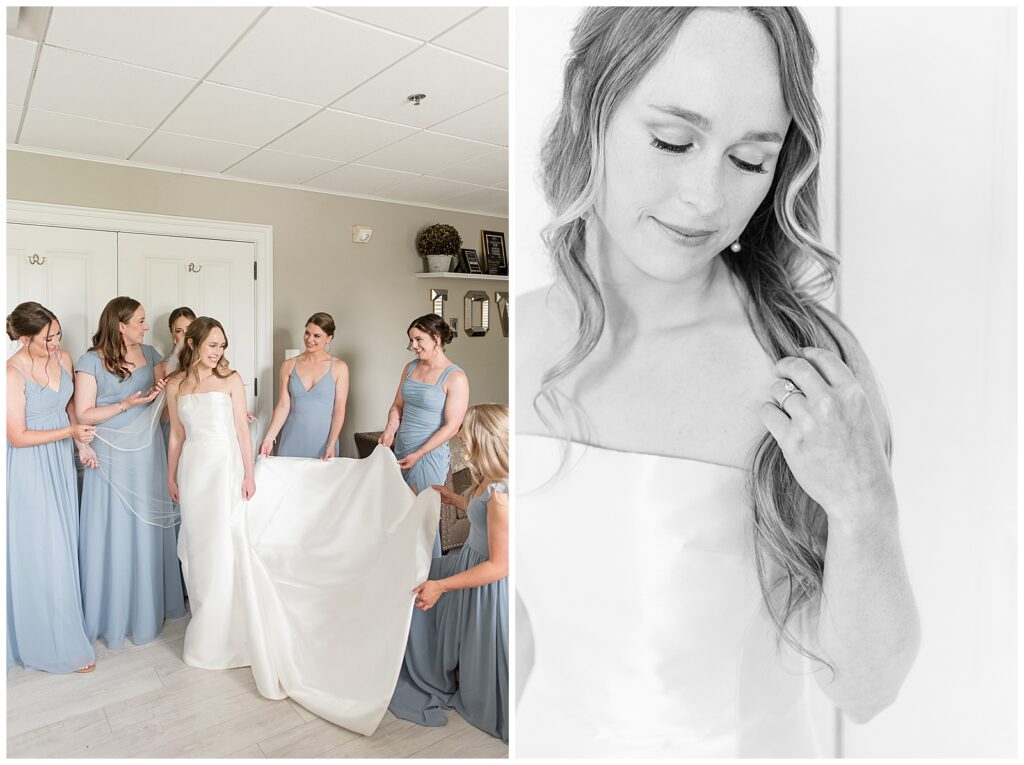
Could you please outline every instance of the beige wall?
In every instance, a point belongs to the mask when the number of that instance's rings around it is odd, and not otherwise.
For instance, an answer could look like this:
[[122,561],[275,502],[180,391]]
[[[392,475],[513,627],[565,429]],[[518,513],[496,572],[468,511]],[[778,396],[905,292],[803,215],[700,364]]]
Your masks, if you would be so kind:
[[[414,237],[423,226],[437,221],[451,223],[461,232],[465,246],[480,250],[480,230],[508,231],[507,219],[324,194],[228,180],[172,173],[9,150],[7,154],[7,189],[8,199],[273,225],[273,340],[275,369],[282,362],[285,349],[301,347],[303,323],[313,311],[331,312],[338,326],[331,353],[349,362],[352,378],[347,417],[342,436],[343,454],[355,455],[352,433],[382,428],[404,364],[412,357],[405,349],[405,330],[412,319],[430,311],[429,290],[432,285],[450,290],[444,318],[459,317],[459,336],[448,349],[448,356],[468,372],[472,402],[508,402],[508,339],[502,336],[496,310],[492,310],[492,328],[485,337],[468,337],[462,330],[462,297],[468,289],[484,289],[492,296],[496,290],[507,291],[508,282],[416,279],[413,274],[424,269],[415,251]],[[351,227],[357,223],[374,228],[372,240],[363,246],[351,243]]]

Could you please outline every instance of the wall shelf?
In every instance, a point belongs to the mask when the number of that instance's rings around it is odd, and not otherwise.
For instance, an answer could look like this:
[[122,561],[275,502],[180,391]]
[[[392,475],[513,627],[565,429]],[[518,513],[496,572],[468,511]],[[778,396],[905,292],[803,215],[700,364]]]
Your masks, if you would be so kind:
[[416,273],[414,276],[419,279],[451,279],[474,280],[509,281],[509,275],[470,274],[446,272],[439,272],[431,273],[427,273]]

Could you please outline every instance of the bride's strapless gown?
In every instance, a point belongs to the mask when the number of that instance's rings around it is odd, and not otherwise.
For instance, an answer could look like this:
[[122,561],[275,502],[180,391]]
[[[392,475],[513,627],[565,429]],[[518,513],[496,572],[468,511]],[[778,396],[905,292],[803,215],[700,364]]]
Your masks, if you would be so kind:
[[382,446],[366,459],[259,458],[255,467],[256,494],[248,503],[241,500],[243,469],[233,421],[230,395],[219,392],[180,395],[177,406],[186,434],[177,474],[182,521],[178,547],[192,611],[184,642],[183,661],[209,670],[250,665],[260,694],[275,699],[290,697],[324,719],[368,736],[374,731],[385,713],[401,668],[413,607],[410,589],[427,578],[440,506],[439,494],[431,489],[415,498],[402,478],[395,455]]
[[517,757],[779,757],[822,756],[807,701],[814,682],[804,661],[776,647],[775,630],[762,604],[752,553],[752,522],[744,470],[703,462],[570,444],[570,458],[559,478],[536,492],[561,462],[560,442],[551,438],[519,435],[516,543],[516,587],[532,624],[535,661],[516,711]]

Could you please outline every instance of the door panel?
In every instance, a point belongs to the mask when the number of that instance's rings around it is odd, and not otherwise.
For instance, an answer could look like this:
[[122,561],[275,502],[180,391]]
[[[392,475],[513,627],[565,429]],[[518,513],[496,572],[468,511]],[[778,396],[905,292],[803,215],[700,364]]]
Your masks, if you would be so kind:
[[152,331],[147,340],[165,355],[172,346],[167,324],[170,311],[179,306],[188,306],[199,316],[206,315],[217,319],[224,326],[229,344],[227,356],[232,367],[239,371],[245,383],[250,411],[254,405],[255,355],[255,292],[253,274],[255,247],[252,243],[168,236],[119,233],[118,238],[118,283],[123,293],[143,302]]
[[[7,305],[9,311],[23,301],[37,301],[52,311],[60,318],[63,335],[62,348],[76,360],[88,348],[102,309],[109,300],[117,295],[117,236],[114,232],[31,225],[7,224]],[[10,343],[8,354],[17,348],[17,343]]]

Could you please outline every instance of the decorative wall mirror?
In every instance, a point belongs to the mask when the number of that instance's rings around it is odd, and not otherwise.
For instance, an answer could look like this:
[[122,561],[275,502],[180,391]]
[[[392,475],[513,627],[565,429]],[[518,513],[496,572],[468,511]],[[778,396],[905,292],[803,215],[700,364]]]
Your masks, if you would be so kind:
[[448,289],[430,289],[431,309],[433,313],[443,318],[444,316],[444,305],[447,300],[448,294]]
[[503,336],[508,338],[509,316],[510,309],[509,302],[509,296],[508,292],[495,292],[495,299],[497,308],[499,315],[499,320]]
[[464,305],[464,327],[468,336],[482,336],[486,334],[489,328],[489,298],[486,292],[478,290],[474,290],[465,292]]

